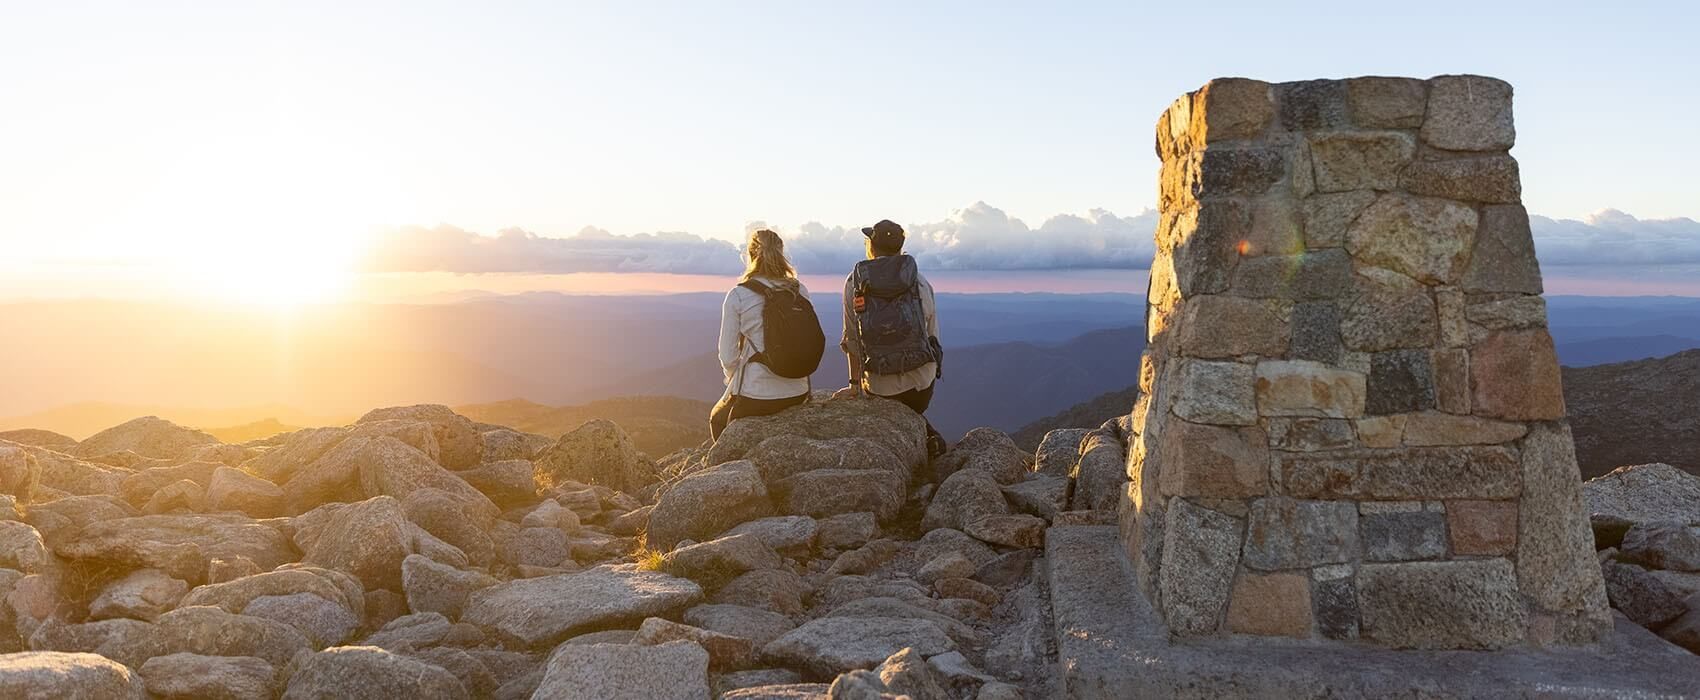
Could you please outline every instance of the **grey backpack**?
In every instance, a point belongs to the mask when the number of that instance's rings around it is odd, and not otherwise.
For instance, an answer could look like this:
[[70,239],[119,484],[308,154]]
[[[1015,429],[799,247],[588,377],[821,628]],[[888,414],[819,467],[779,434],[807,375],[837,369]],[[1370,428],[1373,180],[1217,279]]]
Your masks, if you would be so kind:
[[936,339],[929,334],[920,294],[918,269],[914,260],[909,254],[875,258],[858,262],[852,274],[854,296],[852,306],[864,353],[864,369],[874,374],[889,375],[907,372],[942,359],[942,351]]

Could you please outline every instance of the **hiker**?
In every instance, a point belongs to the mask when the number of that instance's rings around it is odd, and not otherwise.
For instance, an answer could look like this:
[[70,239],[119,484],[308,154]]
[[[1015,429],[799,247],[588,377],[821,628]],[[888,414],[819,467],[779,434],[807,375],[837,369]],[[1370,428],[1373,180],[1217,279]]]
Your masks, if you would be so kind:
[[811,389],[809,377],[816,369],[824,351],[824,337],[807,292],[785,255],[783,241],[775,231],[764,229],[751,232],[746,248],[747,269],[723,301],[718,354],[728,388],[710,413],[711,438],[716,440],[733,419],[770,415],[807,401]]
[[[884,220],[864,229],[867,259],[857,263],[846,280],[843,297],[844,330],[841,347],[848,357],[849,385],[837,394],[856,396],[867,394],[895,400],[924,416],[933,396],[935,380],[942,376],[942,352],[933,288],[919,272],[914,258],[902,252],[905,236],[903,229],[891,220]],[[934,458],[948,448],[942,436],[927,422],[927,451]]]

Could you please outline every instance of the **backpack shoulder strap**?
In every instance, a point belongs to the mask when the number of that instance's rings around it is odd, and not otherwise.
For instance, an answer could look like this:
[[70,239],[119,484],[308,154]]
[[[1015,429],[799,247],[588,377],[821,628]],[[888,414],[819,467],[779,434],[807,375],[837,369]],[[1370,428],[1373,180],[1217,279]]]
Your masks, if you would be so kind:
[[754,279],[750,279],[742,282],[737,286],[747,289],[756,293],[764,298],[766,298],[772,290],[768,286],[761,283]]

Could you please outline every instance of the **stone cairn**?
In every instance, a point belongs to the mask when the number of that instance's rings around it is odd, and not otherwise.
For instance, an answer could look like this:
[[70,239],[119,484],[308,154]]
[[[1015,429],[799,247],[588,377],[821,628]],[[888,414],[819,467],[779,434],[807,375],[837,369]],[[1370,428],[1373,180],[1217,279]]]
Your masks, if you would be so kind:
[[1244,79],[1217,79],[1175,101],[1157,123],[1161,212],[1149,299],[1149,346],[1144,355],[1121,527],[1142,588],[1176,637],[1242,634],[1366,642],[1393,648],[1456,649],[1591,643],[1609,632],[1610,618],[1585,513],[1527,214],[1521,205],[1510,84],[1481,76],[1443,76],[1426,80],[1373,77],[1274,84]]

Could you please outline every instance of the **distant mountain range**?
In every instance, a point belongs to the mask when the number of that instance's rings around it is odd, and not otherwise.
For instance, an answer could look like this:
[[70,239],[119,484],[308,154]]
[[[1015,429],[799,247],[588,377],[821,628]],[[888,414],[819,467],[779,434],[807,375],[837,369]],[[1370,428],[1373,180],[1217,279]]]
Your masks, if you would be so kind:
[[[706,408],[723,390],[714,351],[722,294],[591,296],[536,293],[479,297],[436,305],[345,305],[310,308],[282,318],[183,305],[88,301],[0,304],[0,317],[37,340],[8,345],[0,369],[0,416],[0,430],[37,426],[80,438],[138,415],[160,415],[180,423],[241,436],[289,426],[345,424],[374,406],[426,403],[521,406],[542,416],[598,400],[648,395],[681,397],[692,402],[659,411],[695,432]],[[1129,294],[941,294],[938,298],[948,361],[930,416],[949,438],[982,424],[1017,433],[1030,424],[1134,383],[1143,334],[1137,330],[1144,300]],[[1552,296],[1548,298],[1549,319],[1562,363],[1573,367],[1646,358],[1700,347],[1700,298]],[[839,388],[846,380],[843,357],[835,349],[841,323],[836,289],[813,294],[830,346],[814,384],[818,388]],[[553,433],[571,429],[582,414],[524,419]]]
[[1048,432],[1054,429],[1069,428],[1096,428],[1111,419],[1131,413],[1139,395],[1137,384],[1122,389],[1102,394],[1058,413],[1027,424],[1011,434],[1017,445],[1028,450],[1035,450]]
[[1592,478],[1619,466],[1655,462],[1666,463],[1700,475],[1700,350],[1689,350],[1661,358],[1587,367],[1567,367],[1563,369],[1565,397],[1584,478]]

